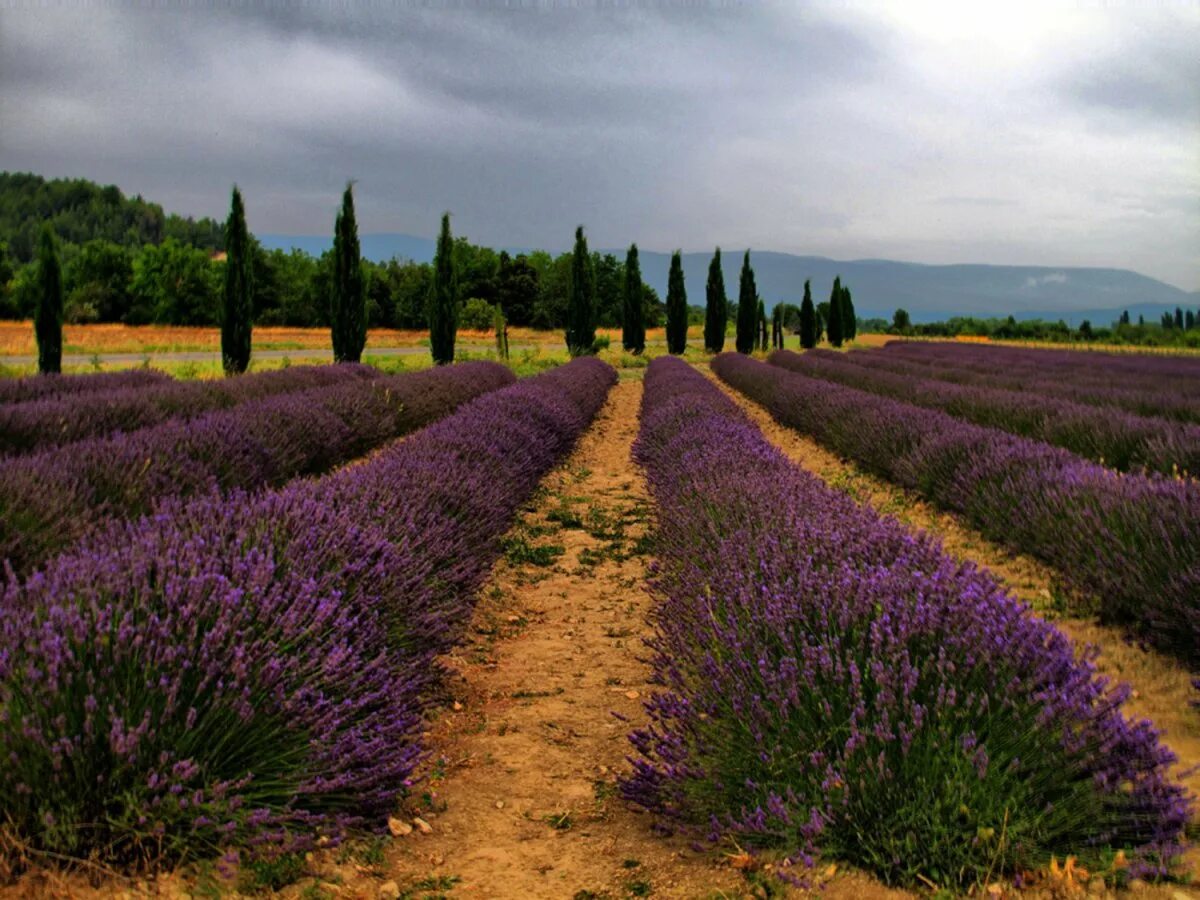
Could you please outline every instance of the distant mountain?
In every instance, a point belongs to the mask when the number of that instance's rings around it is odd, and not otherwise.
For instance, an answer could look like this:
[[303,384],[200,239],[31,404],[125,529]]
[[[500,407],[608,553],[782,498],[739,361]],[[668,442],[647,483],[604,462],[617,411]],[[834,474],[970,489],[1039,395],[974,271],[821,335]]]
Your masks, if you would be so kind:
[[[1163,311],[1200,306],[1200,293],[1190,293],[1147,276],[1124,269],[975,265],[932,265],[886,260],[838,260],[765,251],[751,253],[759,293],[771,308],[779,301],[800,302],[805,278],[811,279],[814,300],[827,300],[834,276],[839,275],[851,289],[859,317],[890,317],[897,306],[907,309],[916,323],[958,316],[1065,319],[1072,326],[1087,318],[1095,325],[1109,324],[1126,308],[1135,322],[1138,314],[1156,322]],[[402,234],[363,234],[360,239],[364,256],[378,261],[394,257],[423,262],[433,260],[434,240]],[[689,299],[695,305],[702,305],[710,253],[684,253],[683,264]],[[297,247],[317,256],[331,245],[331,237],[320,236],[257,235],[265,247],[285,249]],[[642,250],[640,260],[644,279],[665,298],[670,254]],[[736,299],[742,252],[730,247],[723,255],[724,280],[731,299]],[[624,249],[607,251],[624,258]],[[522,248],[507,248],[511,253],[524,252]]]

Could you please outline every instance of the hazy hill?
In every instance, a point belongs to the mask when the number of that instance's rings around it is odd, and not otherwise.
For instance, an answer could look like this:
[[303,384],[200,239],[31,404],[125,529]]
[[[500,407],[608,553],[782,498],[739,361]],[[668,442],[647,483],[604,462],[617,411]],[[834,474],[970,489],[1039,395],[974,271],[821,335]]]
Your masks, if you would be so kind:
[[[853,292],[856,309],[861,317],[890,317],[896,307],[905,307],[916,321],[930,321],[960,315],[1063,319],[1074,325],[1087,318],[1095,324],[1107,324],[1127,308],[1135,321],[1139,314],[1156,322],[1163,310],[1200,306],[1200,293],[1190,293],[1138,273],[1123,269],[970,265],[932,265],[886,260],[836,260],[764,251],[751,253],[759,291],[770,307],[780,301],[799,302],[806,277],[812,280],[814,300],[827,300],[834,276],[841,275]],[[379,261],[396,256],[427,262],[433,258],[434,240],[402,234],[362,234],[363,255]],[[684,253],[683,262],[690,303],[702,305],[710,253]],[[644,279],[665,297],[670,254],[642,250],[640,256]],[[331,237],[263,235],[257,237],[269,248],[297,247],[315,255],[330,247]],[[742,253],[735,247],[722,253],[727,292],[735,300]],[[622,258],[624,250],[610,251]],[[507,248],[515,253],[523,248]]]

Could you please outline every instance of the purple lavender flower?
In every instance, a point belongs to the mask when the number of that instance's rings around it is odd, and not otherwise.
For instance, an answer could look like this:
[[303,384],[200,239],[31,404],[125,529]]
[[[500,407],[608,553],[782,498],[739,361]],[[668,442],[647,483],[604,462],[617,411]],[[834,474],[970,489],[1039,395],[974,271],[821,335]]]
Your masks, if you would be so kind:
[[76,375],[41,375],[9,379],[0,379],[0,404],[11,404],[51,398],[65,398],[71,396],[151,386],[169,383],[171,379],[164,373],[149,369],[134,369],[117,372]]
[[456,412],[354,467],[267,493],[166,501],[150,518],[110,524],[22,581],[7,584],[0,599],[0,774],[0,807],[23,840],[54,852],[132,862],[148,842],[167,859],[243,846],[255,852],[299,848],[354,827],[379,828],[402,796],[420,756],[419,731],[438,655],[461,633],[477,590],[498,552],[499,538],[541,477],[566,453],[602,404],[616,373],[596,359],[585,359],[474,399]]
[[0,456],[16,455],[118,431],[130,431],[174,419],[185,420],[215,409],[228,408],[247,401],[281,393],[340,383],[350,380],[378,377],[379,371],[366,365],[343,364],[336,366],[303,366],[215,381],[171,381],[146,384],[138,382],[120,389],[55,395],[7,406],[0,406]]
[[799,373],[941,411],[979,425],[996,428],[1058,446],[1121,471],[1148,470],[1166,474],[1182,471],[1200,474],[1200,425],[1149,418],[1111,407],[1099,407],[1032,392],[961,384],[882,369],[862,362],[884,356],[859,353],[846,354],[816,350],[801,355],[788,351],[774,351],[769,363]]
[[146,515],[165,498],[280,485],[294,477],[319,473],[445,415],[470,398],[513,382],[511,371],[495,363],[473,362],[392,377],[354,378],[335,384],[250,400],[232,408],[205,413],[189,421],[174,420],[132,432],[87,439],[26,456],[0,460],[0,558],[7,558],[17,573],[22,575],[108,520]]
[[[819,851],[851,860],[894,882],[913,883],[919,874],[966,886],[994,872],[1037,868],[1054,854],[1098,861],[1109,848],[1125,848],[1145,874],[1164,873],[1179,852],[1192,801],[1167,773],[1175,759],[1148,722],[1125,719],[1120,708],[1128,689],[1111,687],[1060,633],[1006,593],[983,570],[953,561],[931,539],[852,501],[789,463],[710,382],[679,360],[661,358],[648,367],[641,429],[635,449],[658,507],[655,634],[650,643],[659,692],[646,703],[652,722],[632,735],[634,773],[622,783],[626,796],[699,835],[733,835],[744,846],[775,846],[796,859],[814,859]],[[732,354],[718,358],[717,370],[736,383],[775,384],[796,377]]]
[[938,504],[960,514],[988,537],[1052,564],[1071,587],[1099,601],[1102,618],[1135,629],[1159,648],[1174,654],[1193,667],[1200,665],[1200,557],[1194,552],[1200,529],[1200,483],[1152,475],[1120,474],[1050,445],[957,420],[949,415],[730,355],[716,357],[712,368],[728,383],[767,406],[775,418],[885,477],[916,490]]

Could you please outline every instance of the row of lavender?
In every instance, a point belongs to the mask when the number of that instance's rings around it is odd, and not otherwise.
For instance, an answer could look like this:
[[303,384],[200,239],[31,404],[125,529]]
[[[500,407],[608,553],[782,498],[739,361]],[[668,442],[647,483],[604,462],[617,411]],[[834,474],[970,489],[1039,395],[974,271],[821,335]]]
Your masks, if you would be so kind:
[[[1069,640],[1004,592],[984,572],[951,560],[935,543],[875,514],[790,464],[706,378],[675,359],[657,359],[648,368],[641,430],[635,449],[658,507],[655,635],[651,643],[655,676],[663,690],[647,703],[652,723],[631,736],[638,755],[623,792],[676,825],[748,845],[783,849],[798,864],[823,851],[869,868],[889,882],[965,886],[1047,865],[1053,856],[1077,855],[1089,866],[1104,870],[1117,849],[1133,855],[1136,871],[1164,872],[1179,850],[1191,803],[1167,773],[1174,759],[1147,721],[1126,721],[1120,707],[1129,691],[1108,685],[1087,661],[1076,660]],[[743,356],[718,357],[719,370],[748,387],[756,376],[789,378]]]
[[0,379],[0,406],[42,399],[63,398],[70,396],[169,383],[171,379],[163,373],[146,368],[116,372],[73,375],[41,375],[18,378]]
[[1058,446],[1121,471],[1145,470],[1171,474],[1181,471],[1200,474],[1200,425],[1143,417],[1117,409],[1096,407],[1032,393],[956,384],[860,366],[856,355],[818,350],[800,354],[789,351],[776,351],[768,358],[772,364],[816,378],[828,380],[944,412],[979,425],[996,428]]
[[1063,376],[1034,362],[1008,361],[992,363],[961,363],[920,356],[900,355],[879,350],[850,352],[843,357],[861,367],[921,379],[934,379],[959,385],[1017,391],[1097,407],[1116,409],[1141,416],[1154,417],[1192,424],[1200,423],[1200,392],[1186,392],[1167,382],[1151,386],[1124,383],[1119,379],[1114,383],[1100,385],[1083,383]]
[[[182,421],[215,409],[229,408],[248,401],[282,393],[378,377],[379,371],[367,365],[344,364],[335,366],[301,366],[216,381],[117,382],[120,387],[103,386],[93,389],[49,396],[0,407],[0,456],[18,455],[118,431],[131,431],[175,419]],[[80,376],[97,380],[102,376]]]
[[438,654],[456,639],[509,521],[549,468],[564,456],[595,414],[616,377],[611,367],[587,358],[477,398],[439,422],[352,467],[255,496],[208,497],[168,505],[149,519],[113,525],[4,592],[0,633],[0,809],[21,843],[46,851],[131,864],[152,849],[159,860],[240,847],[300,847],[353,826],[378,828],[397,806],[419,757],[420,716]]
[[1177,355],[1156,356],[1143,353],[1121,354],[969,343],[900,341],[889,343],[885,349],[891,354],[920,360],[931,359],[970,365],[1002,365],[1035,366],[1060,378],[1096,385],[1134,383],[1142,386],[1174,389],[1183,392],[1200,388],[1200,357]]
[[1193,667],[1200,665],[1200,556],[1196,552],[1196,537],[1200,532],[1200,484],[1158,476],[1120,474],[1055,447],[997,430],[967,423],[943,413],[820,380],[745,358],[722,354],[713,361],[713,369],[722,379],[767,407],[778,421],[809,435],[830,448],[962,515],[986,536],[1051,563],[1071,586],[1100,601],[1102,617],[1136,628],[1160,648],[1174,653]]
[[514,382],[511,371],[497,363],[475,362],[389,377],[347,379],[342,383],[276,395],[201,415],[189,421],[176,419],[148,428],[78,441],[29,455],[0,460],[0,559],[7,559],[17,574],[24,574],[112,518],[132,518],[149,513],[165,498],[279,486],[292,478],[320,473],[448,414],[466,400]]

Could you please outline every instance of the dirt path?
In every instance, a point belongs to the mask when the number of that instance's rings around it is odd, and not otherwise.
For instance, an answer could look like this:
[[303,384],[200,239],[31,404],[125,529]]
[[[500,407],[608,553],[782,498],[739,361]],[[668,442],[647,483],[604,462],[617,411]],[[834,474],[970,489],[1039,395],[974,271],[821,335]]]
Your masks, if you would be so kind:
[[648,669],[640,659],[650,601],[644,586],[647,560],[639,543],[649,510],[643,479],[629,457],[640,408],[641,381],[622,381],[566,464],[550,476],[507,539],[507,555],[497,566],[477,610],[469,639],[448,662],[455,671],[448,710],[432,725],[428,740],[436,759],[412,809],[433,827],[431,834],[414,833],[392,842],[380,871],[400,888],[448,890],[451,897],[714,897],[739,895],[742,879],[719,854],[697,855],[678,839],[665,840],[652,833],[650,816],[631,811],[615,792],[616,773],[627,770],[629,722],[619,721],[613,711],[640,723]]
[[[946,551],[958,559],[969,560],[989,569],[1007,589],[1036,609],[1080,645],[1094,645],[1102,650],[1096,665],[1114,680],[1128,682],[1134,689],[1134,696],[1126,706],[1132,714],[1150,719],[1164,734],[1164,740],[1181,759],[1176,771],[1192,792],[1200,795],[1200,708],[1191,705],[1196,696],[1189,673],[1173,660],[1151,650],[1145,650],[1126,640],[1120,630],[1068,615],[1052,569],[1030,556],[1014,553],[986,539],[955,516],[932,506],[913,492],[870,475],[796,431],[778,424],[765,408],[729,387],[704,366],[701,370],[747,413],[769,440],[794,462],[840,490],[913,528],[922,529],[940,538]],[[1200,852],[1193,850],[1188,859],[1194,871],[1200,871]],[[1165,890],[1164,897],[1173,897],[1182,892]]]

